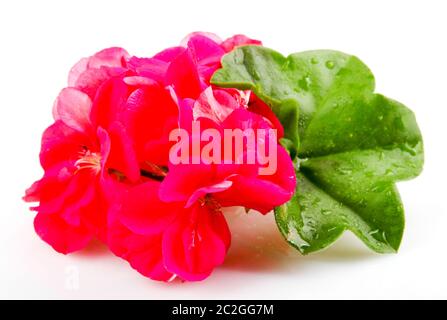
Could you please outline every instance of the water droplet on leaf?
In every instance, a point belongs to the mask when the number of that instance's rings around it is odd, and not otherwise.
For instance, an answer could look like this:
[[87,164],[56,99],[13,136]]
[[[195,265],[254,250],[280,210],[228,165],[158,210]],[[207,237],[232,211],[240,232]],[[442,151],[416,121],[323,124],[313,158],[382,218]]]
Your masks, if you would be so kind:
[[327,62],[326,60],[325,66],[329,69],[333,69],[335,65],[333,61],[329,60]]

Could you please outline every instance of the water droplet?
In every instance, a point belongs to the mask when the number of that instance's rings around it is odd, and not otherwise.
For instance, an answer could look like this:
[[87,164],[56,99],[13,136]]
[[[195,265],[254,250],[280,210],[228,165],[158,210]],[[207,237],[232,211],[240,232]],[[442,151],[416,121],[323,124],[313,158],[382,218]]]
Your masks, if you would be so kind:
[[311,80],[309,76],[305,76],[299,80],[298,83],[299,87],[304,90],[306,91],[309,90],[309,87],[311,83]]
[[405,152],[406,152],[413,156],[416,156],[416,151],[407,143],[402,145],[401,144],[400,149],[403,150]]
[[378,115],[378,120],[381,121],[382,121],[384,117],[385,116],[381,115],[379,117]]
[[298,248],[302,249],[311,245],[299,235],[294,225],[289,225],[289,231],[287,236],[287,240],[298,247]]
[[261,78],[259,74],[256,70],[253,70],[252,73],[253,78],[256,80],[260,80]]
[[331,210],[325,209],[321,209],[321,214],[322,214],[326,216],[330,215],[332,212]]
[[395,128],[401,130],[403,130],[405,126],[404,125],[403,121],[401,117],[398,117],[394,119],[393,123]]
[[312,227],[308,225],[306,225],[302,227],[302,231],[307,234],[311,235],[316,231],[315,228]]
[[361,199],[358,201],[358,205],[362,208],[363,208],[367,207],[367,203],[365,199]]
[[346,175],[348,175],[352,173],[352,170],[349,168],[338,167],[337,169],[336,167],[336,171],[341,174]]
[[388,243],[386,236],[386,234],[384,230],[382,233],[382,237],[384,241]]
[[329,69],[333,69],[335,65],[333,61],[329,60],[327,62],[326,60],[325,66]]

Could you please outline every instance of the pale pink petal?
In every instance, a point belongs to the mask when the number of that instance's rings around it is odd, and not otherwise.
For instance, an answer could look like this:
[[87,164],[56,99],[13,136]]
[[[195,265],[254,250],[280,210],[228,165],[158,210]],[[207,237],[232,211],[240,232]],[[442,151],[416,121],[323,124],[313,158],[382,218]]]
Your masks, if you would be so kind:
[[87,132],[91,130],[90,113],[92,105],[92,102],[88,95],[74,88],[65,88],[60,93],[55,103],[53,113],[55,120],[60,120],[73,129],[82,132]]
[[87,70],[90,58],[82,58],[72,67],[69,73],[68,82],[68,86],[71,87],[75,87],[77,81],[81,74]]
[[217,123],[222,123],[234,110],[240,106],[237,100],[230,94],[223,90],[219,90],[217,89],[213,90],[211,86],[210,86],[201,93],[199,97],[195,102],[193,108],[193,115],[195,120],[201,117],[208,118],[212,120]]
[[126,59],[130,56],[125,49],[117,47],[112,47],[110,48],[104,49],[100,51],[94,55],[89,59],[88,68],[96,68],[98,69],[102,67],[126,67]]
[[130,77],[126,77],[123,79],[124,83],[125,83],[130,86],[149,86],[158,84],[153,80],[147,77],[139,76],[128,76]]
[[159,82],[159,83],[164,84],[165,80],[165,75],[168,69],[169,63],[160,59],[152,58],[144,58],[132,57],[128,62],[128,67],[141,76],[152,79]]
[[244,35],[238,34],[240,35],[235,35],[227,39],[221,44],[222,48],[227,52],[228,52],[232,51],[235,47],[245,45],[262,45],[262,42],[258,40],[252,39],[249,38]]
[[180,43],[182,47],[186,47],[188,43],[191,38],[197,36],[201,36],[206,37],[218,44],[222,43],[222,39],[217,35],[213,33],[209,32],[197,32],[197,31],[189,34],[185,37],[182,39],[181,43]]
[[99,69],[94,68],[92,69],[88,69],[81,73],[76,81],[75,86],[76,88],[85,93],[93,100],[94,100],[101,85],[108,80],[113,77],[119,76],[125,74],[129,70],[122,68],[117,68],[102,67]]

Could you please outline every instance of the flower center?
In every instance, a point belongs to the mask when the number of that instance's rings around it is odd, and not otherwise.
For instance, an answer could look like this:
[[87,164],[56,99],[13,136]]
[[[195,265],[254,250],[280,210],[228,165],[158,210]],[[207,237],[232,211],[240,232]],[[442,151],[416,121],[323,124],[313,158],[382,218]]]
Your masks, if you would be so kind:
[[93,152],[92,152],[86,148],[84,148],[84,149],[80,154],[80,158],[74,163],[77,168],[76,172],[80,172],[78,171],[85,169],[89,169],[93,170],[95,174],[99,173],[101,169],[101,157],[99,153]]
[[206,206],[212,212],[220,212],[221,208],[221,206],[219,202],[210,194],[208,194],[198,200],[201,206]]

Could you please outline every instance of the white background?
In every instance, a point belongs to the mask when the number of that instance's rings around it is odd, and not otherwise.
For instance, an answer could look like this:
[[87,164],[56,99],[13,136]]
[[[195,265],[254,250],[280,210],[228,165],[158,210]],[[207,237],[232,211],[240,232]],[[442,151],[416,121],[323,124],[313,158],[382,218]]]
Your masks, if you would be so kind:
[[[277,298],[447,298],[447,195],[446,191],[447,83],[447,1],[282,1],[278,0],[260,1],[225,0],[221,1],[79,1],[13,1],[0,2],[0,277],[0,298],[134,298],[155,299],[178,298],[200,299]],[[157,283],[141,276],[100,244],[94,244],[85,251],[68,256],[57,254],[34,233],[32,225],[33,215],[21,200],[25,188],[41,175],[38,158],[41,131],[51,122],[51,106],[60,89],[65,86],[68,70],[78,59],[110,46],[121,46],[137,56],[149,56],[166,47],[176,45],[187,33],[198,30],[210,31],[226,37],[236,33],[244,33],[285,54],[312,49],[335,49],[357,55],[373,70],[379,92],[401,101],[415,111],[425,141],[426,161],[423,174],[417,179],[399,184],[406,211],[406,229],[400,252],[396,255],[379,255],[369,251],[349,233],[327,251],[304,257],[286,246],[275,227],[272,215],[264,218],[254,214],[235,216],[230,222],[233,233],[233,245],[223,266],[217,269],[208,280],[197,283]]]

